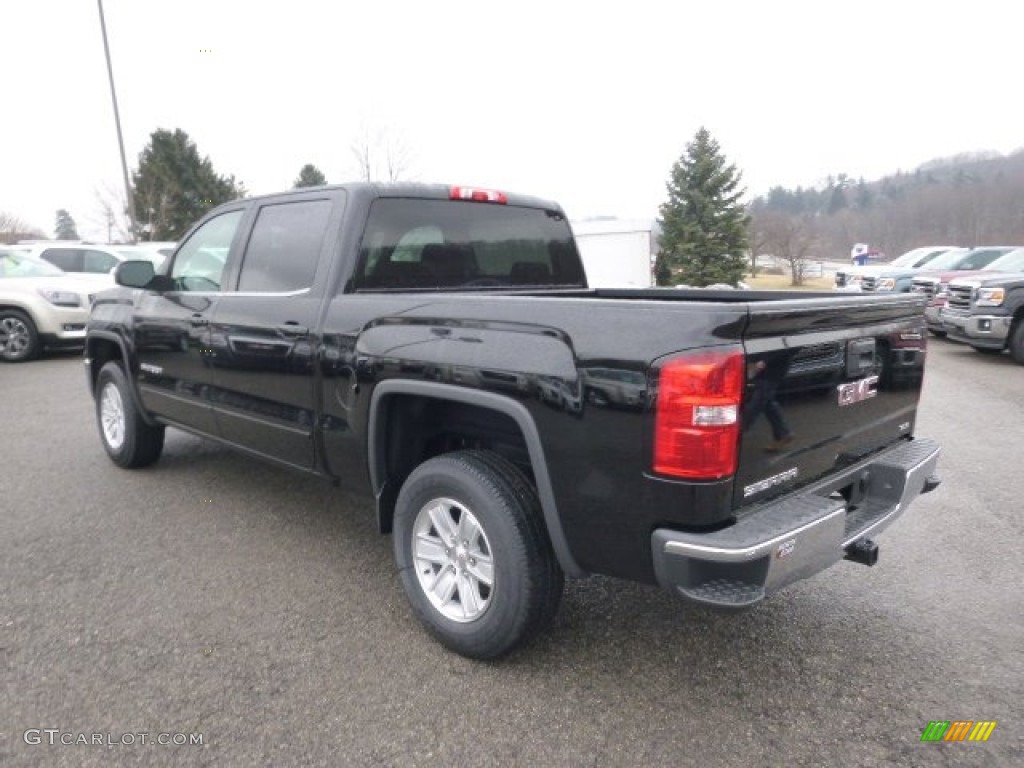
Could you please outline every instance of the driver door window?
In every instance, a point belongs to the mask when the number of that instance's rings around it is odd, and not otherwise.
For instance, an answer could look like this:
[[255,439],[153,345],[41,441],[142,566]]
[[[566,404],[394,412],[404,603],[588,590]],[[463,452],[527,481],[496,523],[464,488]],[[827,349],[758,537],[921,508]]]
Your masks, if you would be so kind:
[[208,221],[194,233],[177,252],[171,272],[175,290],[186,292],[220,292],[225,272],[225,267],[229,251],[243,215],[243,210],[226,212]]

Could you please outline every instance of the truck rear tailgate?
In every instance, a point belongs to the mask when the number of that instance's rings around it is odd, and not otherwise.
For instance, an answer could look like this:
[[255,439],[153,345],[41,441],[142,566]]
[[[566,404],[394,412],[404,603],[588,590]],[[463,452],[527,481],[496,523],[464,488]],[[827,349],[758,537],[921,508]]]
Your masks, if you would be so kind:
[[855,296],[846,301],[811,299],[751,304],[744,342],[747,361],[738,468],[732,503],[737,510],[807,484],[834,470],[841,469],[912,434],[923,376],[926,342],[922,298],[910,295],[879,302]]

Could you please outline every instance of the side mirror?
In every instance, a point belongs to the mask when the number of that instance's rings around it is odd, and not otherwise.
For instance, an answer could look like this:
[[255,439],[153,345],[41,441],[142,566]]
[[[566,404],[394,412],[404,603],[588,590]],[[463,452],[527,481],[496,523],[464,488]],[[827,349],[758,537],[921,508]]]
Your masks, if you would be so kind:
[[128,260],[120,263],[114,270],[115,283],[122,286],[134,288],[146,288],[153,279],[155,272],[152,262],[144,260]]

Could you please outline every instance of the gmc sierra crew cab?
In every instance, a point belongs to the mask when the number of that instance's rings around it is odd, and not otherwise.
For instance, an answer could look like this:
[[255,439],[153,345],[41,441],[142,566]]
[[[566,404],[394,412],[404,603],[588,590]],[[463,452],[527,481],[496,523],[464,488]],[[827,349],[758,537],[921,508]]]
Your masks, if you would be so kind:
[[774,591],[846,559],[871,565],[878,556],[873,537],[937,484],[938,445],[913,433],[927,350],[922,296],[658,289],[590,290],[566,215],[554,202],[491,190],[433,185],[349,184],[233,201],[211,212],[190,231],[157,274],[150,262],[125,262],[116,269],[117,287],[98,296],[87,326],[86,366],[102,443],[111,460],[125,468],[145,467],[159,459],[166,427],[175,427],[368,494],[380,532],[392,534],[399,575],[415,615],[443,645],[473,658],[503,655],[543,628],[556,611],[565,578],[597,573],[658,585],[688,600],[725,608],[752,607]]
[[[1006,272],[1015,267],[1017,273],[1001,274],[978,273],[972,276],[951,281],[949,285],[949,300],[941,316],[950,339],[971,345],[978,352],[998,354],[1007,349],[1017,363],[1024,365],[1024,261],[1005,261]],[[1018,250],[1013,254],[1024,257],[1024,250]]]
[[1024,247],[1007,250],[1001,247],[1002,254],[982,268],[974,270],[956,270],[941,272],[927,272],[913,279],[912,290],[926,295],[929,299],[925,309],[925,320],[929,331],[938,336],[945,336],[947,331],[942,316],[949,298],[949,283],[954,280],[959,281],[976,276],[983,280],[999,273],[1018,273],[1024,271]]

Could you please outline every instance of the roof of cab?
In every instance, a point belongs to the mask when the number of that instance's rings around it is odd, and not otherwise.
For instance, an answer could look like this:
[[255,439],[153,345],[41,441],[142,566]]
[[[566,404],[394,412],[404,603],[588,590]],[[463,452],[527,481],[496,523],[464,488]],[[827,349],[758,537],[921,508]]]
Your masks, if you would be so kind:
[[[224,207],[240,203],[258,202],[262,200],[304,196],[321,191],[343,190],[348,193],[359,197],[380,198],[414,198],[450,200],[452,189],[460,185],[454,185],[401,182],[386,183],[376,182],[351,182],[313,187],[306,187],[246,198],[225,203]],[[561,206],[552,200],[500,190],[506,196],[508,205],[539,208],[562,212]],[[478,189],[490,191],[492,188],[474,187],[462,184],[462,188]]]

